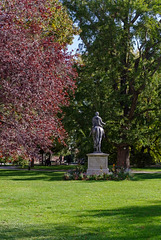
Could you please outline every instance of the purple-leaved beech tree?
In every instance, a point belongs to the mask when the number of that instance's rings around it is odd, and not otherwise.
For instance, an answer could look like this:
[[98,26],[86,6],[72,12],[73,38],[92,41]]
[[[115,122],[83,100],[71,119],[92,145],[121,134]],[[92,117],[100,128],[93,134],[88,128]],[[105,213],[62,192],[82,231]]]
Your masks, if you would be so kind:
[[74,91],[75,85],[74,80],[77,74],[73,66],[73,59],[58,43],[54,41],[54,36],[45,36],[44,32],[50,20],[50,16],[54,16],[53,10],[50,5],[49,1],[45,0],[34,0],[30,1],[22,0],[9,0],[7,1],[1,1],[0,6],[0,77],[1,81],[0,88],[0,149],[3,156],[10,156],[17,157],[19,154],[25,158],[32,157],[38,153],[39,148],[47,150],[52,143],[52,139],[57,138],[62,142],[66,134],[58,114],[61,110],[61,105],[69,105],[69,93]]

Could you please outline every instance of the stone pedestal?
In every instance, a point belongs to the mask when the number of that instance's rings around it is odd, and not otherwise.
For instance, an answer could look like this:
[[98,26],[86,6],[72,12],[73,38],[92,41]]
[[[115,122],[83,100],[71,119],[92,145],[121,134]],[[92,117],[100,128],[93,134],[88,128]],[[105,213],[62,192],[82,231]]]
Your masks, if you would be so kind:
[[109,173],[108,164],[108,158],[109,154],[101,153],[89,153],[91,154],[87,154],[88,158],[88,166],[87,173],[88,175],[92,175],[96,174],[99,175],[103,173]]

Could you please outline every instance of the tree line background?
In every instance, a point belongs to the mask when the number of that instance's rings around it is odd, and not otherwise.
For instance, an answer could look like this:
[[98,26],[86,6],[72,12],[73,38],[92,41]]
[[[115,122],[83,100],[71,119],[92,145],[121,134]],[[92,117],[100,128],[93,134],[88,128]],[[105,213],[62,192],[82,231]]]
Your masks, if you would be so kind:
[[[115,0],[103,1],[104,0],[72,1],[65,0],[62,2],[66,5],[73,20],[77,23],[81,30],[80,36],[83,42],[84,50],[81,55],[81,60],[77,66],[78,71],[77,86],[77,90],[72,102],[72,106],[67,110],[68,120],[72,116],[71,126],[70,130],[74,129],[75,139],[80,150],[84,154],[92,149],[88,147],[90,141],[89,137],[92,115],[98,110],[106,123],[105,131],[106,133],[106,139],[103,143],[103,151],[110,153],[110,157],[111,161],[116,162],[118,166],[128,167],[130,163],[130,154],[131,156],[131,163],[137,163],[139,166],[160,160],[160,136],[161,130],[160,121],[161,117],[160,104],[160,91],[161,43],[161,17],[160,13],[161,7],[159,1],[139,0]],[[70,125],[68,122],[68,129]]]
[[[94,0],[82,1],[78,0],[46,1],[32,1],[32,4],[25,1],[11,0],[6,2],[1,0],[1,16],[0,21],[2,30],[0,37],[2,43],[1,56],[1,80],[2,84],[1,90],[1,151],[3,156],[10,155],[16,156],[21,154],[25,157],[31,157],[41,149],[47,151],[51,149],[57,153],[70,148],[72,152],[77,154],[77,158],[84,158],[88,152],[93,151],[93,144],[90,136],[91,126],[91,120],[97,110],[106,124],[105,128],[106,136],[102,143],[102,151],[110,154],[110,162],[126,168],[135,163],[141,166],[160,161],[161,133],[161,111],[160,107],[161,73],[161,7],[158,0]],[[83,44],[83,50],[74,57],[67,53],[67,44],[71,43],[74,34],[79,34]]]

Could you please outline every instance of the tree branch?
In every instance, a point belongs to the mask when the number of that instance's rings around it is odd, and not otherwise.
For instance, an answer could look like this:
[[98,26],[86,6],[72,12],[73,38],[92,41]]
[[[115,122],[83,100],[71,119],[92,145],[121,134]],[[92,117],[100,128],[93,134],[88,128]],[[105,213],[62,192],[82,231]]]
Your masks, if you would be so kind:
[[[150,77],[152,77],[158,69],[160,66],[161,61],[161,57],[160,57],[156,60],[158,63],[151,74],[150,73]],[[150,66],[151,68],[151,65]]]
[[161,108],[148,108],[150,109],[146,109],[142,111],[135,115],[135,117],[134,116],[129,120],[131,120],[143,114],[146,112],[154,111],[157,110],[161,110]]
[[140,13],[136,13],[135,17],[134,17],[132,21],[131,19],[131,24],[135,24],[134,23],[138,18],[140,15]]
[[[153,48],[158,44],[161,43],[161,40],[157,42],[152,45],[151,45],[147,48],[142,56],[143,61],[145,58],[147,58],[145,59],[149,58],[148,53],[149,50]],[[154,49],[153,51],[150,55],[151,58],[154,54],[155,52],[155,51]]]
[[128,118],[129,120],[133,119],[134,111],[135,111],[138,98],[138,94],[135,90],[135,93],[133,97],[131,106],[129,116]]

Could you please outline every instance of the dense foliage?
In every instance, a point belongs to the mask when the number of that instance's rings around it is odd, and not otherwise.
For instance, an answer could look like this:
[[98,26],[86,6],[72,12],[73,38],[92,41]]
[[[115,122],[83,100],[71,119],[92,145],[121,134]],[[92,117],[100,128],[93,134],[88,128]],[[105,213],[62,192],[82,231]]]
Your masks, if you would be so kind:
[[73,116],[75,116],[75,125],[79,125],[79,130],[81,129],[88,139],[87,131],[89,132],[92,117],[95,111],[99,111],[104,121],[106,121],[106,129],[107,140],[110,145],[111,152],[117,150],[117,162],[118,166],[129,167],[129,156],[131,147],[135,150],[150,147],[150,150],[154,152],[161,144],[160,133],[160,122],[161,118],[160,105],[160,91],[161,87],[160,82],[161,58],[161,25],[160,4],[158,0],[151,1],[147,0],[115,0],[104,1],[102,0],[74,1],[63,0],[64,4],[68,7],[70,14],[80,27],[82,31],[80,35],[84,45],[84,53],[82,57],[84,65],[79,67],[78,91],[73,102]]
[[73,36],[73,35],[77,35],[79,33],[78,29],[79,28],[74,25],[72,20],[70,19],[66,9],[60,2],[59,0],[50,0],[51,2],[51,12],[52,14],[49,19],[49,24],[44,26],[44,30],[43,34],[49,36],[54,35],[54,40],[55,42],[59,42],[62,46],[66,46],[68,44],[72,44]]
[[[31,1],[21,0],[10,0],[8,1],[1,1],[0,6],[0,26],[1,24],[0,41],[1,46],[0,55],[0,77],[1,81],[0,94],[0,147],[3,156],[8,155],[20,155],[24,157],[32,156],[38,152],[38,147],[46,150],[52,143],[53,139],[57,138],[61,142],[65,136],[65,131],[58,116],[61,111],[61,106],[69,104],[69,93],[73,92],[75,87],[74,79],[76,75],[73,65],[72,57],[67,54],[65,49],[55,40],[55,34],[44,34],[54,16],[54,10],[61,9],[61,6],[57,0],[53,8],[54,1],[51,3],[46,0],[35,0]],[[59,11],[60,17],[64,12]],[[61,37],[60,31],[58,34]]]

